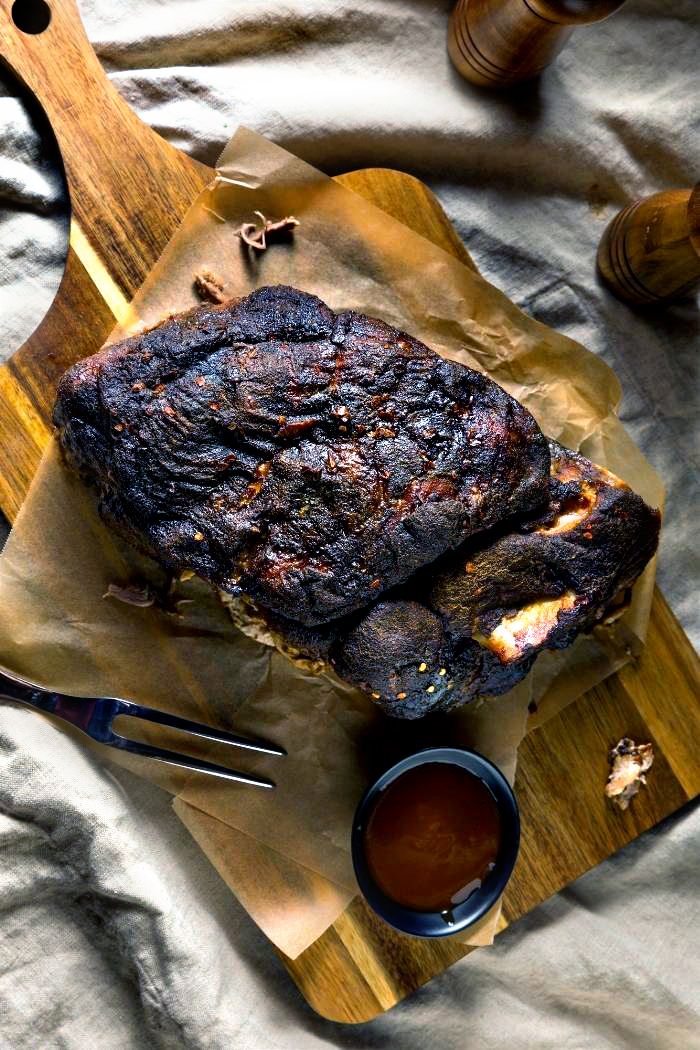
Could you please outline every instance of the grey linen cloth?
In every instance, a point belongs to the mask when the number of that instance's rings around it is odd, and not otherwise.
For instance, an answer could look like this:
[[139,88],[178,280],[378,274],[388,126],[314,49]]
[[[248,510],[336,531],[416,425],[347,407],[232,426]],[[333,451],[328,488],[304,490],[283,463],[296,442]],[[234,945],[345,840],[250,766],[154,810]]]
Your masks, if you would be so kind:
[[[80,6],[89,36],[115,84],[143,119],[181,148],[210,163],[239,122],[261,132],[331,174],[373,165],[402,168],[424,179],[435,190],[483,274],[532,315],[585,343],[614,367],[624,386],[622,419],[669,486],[658,581],[696,646],[700,637],[696,554],[699,301],[691,298],[657,312],[633,309],[612,298],[594,278],[595,249],[606,223],[625,202],[663,188],[691,186],[700,175],[700,113],[697,105],[700,10],[696,0],[631,0],[610,20],[578,33],[541,80],[501,96],[471,89],[450,68],[443,45],[450,3],[432,0],[231,0],[227,2],[83,0]],[[700,895],[697,876],[700,809],[692,805],[583,878],[386,1015],[352,1029],[318,1019],[304,1003],[272,951],[171,812],[168,795],[80,749],[43,717],[6,703],[0,706],[0,1046],[1,1050],[304,1049],[322,1046],[541,1050],[700,1049]],[[9,355],[39,322],[60,281],[67,233],[66,206],[57,161],[39,114],[21,100],[8,76],[0,86],[0,355]]]

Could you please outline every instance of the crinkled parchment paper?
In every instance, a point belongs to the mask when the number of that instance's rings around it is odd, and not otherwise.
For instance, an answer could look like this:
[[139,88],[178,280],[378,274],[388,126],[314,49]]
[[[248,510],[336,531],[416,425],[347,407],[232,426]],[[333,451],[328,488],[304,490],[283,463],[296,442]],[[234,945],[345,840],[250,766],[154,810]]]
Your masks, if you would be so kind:
[[[174,793],[176,810],[214,864],[268,936],[289,956],[297,956],[335,919],[356,892],[349,853],[349,831],[354,808],[368,782],[397,758],[432,742],[466,744],[488,755],[513,779],[518,744],[525,731],[529,705],[536,701],[540,720],[625,663],[643,643],[654,581],[651,568],[635,588],[632,605],[617,623],[580,638],[569,651],[541,656],[534,673],[506,696],[449,715],[407,724],[384,718],[364,697],[331,675],[313,676],[238,632],[213,591],[197,579],[178,583],[164,610],[160,605],[138,608],[102,598],[110,584],[148,583],[163,597],[169,588],[164,572],[120,543],[96,518],[89,493],[66,474],[54,446],[46,456],[0,561],[0,663],[42,684],[73,693],[125,696],[193,718],[267,737],[288,749],[285,760],[252,756],[205,744],[207,757],[272,776],[278,786],[274,794],[184,773],[143,760],[108,754]],[[653,505],[662,503],[661,483],[614,415],[621,391],[607,365],[576,343],[531,320],[478,275],[371,204],[254,133],[240,129],[223,152],[215,183],[201,194],[135,300],[129,322],[113,338],[197,303],[192,278],[204,269],[215,273],[229,295],[243,295],[265,283],[288,283],[317,294],[335,309],[353,308],[380,317],[422,339],[441,354],[487,372],[532,411],[545,432],[618,473]],[[292,214],[301,222],[295,232],[260,253],[244,246],[235,231],[257,211],[276,219]],[[475,943],[486,943],[497,929],[498,913],[468,938]],[[179,745],[176,735],[143,727],[143,736],[170,747]]]

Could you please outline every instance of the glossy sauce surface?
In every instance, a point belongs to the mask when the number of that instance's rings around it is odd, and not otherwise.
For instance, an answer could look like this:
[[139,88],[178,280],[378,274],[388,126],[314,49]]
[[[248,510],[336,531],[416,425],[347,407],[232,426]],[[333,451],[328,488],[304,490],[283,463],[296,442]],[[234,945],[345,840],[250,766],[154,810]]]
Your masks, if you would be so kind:
[[414,767],[399,776],[382,792],[370,814],[364,835],[365,855],[371,876],[385,895],[400,905],[417,911],[438,912],[454,907],[479,887],[496,860],[500,839],[500,821],[496,802],[483,781],[458,765],[435,761]]

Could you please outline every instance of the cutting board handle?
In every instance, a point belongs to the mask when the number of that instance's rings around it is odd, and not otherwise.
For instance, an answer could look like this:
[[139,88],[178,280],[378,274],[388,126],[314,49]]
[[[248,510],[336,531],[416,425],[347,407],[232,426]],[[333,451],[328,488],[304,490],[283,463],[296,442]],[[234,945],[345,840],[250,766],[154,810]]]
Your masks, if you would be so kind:
[[[177,150],[139,120],[107,78],[84,33],[75,0],[0,0],[0,58],[41,104],[48,117],[62,154],[71,205],[70,237],[65,269],[56,297],[39,327],[9,361],[0,367],[0,506],[13,518],[50,435],[50,419],[55,388],[63,371],[74,361],[97,351],[125,310],[200,190],[214,175],[210,169]],[[22,32],[12,15],[27,29],[36,28],[23,20],[44,3],[50,9],[50,23],[40,32]]]
[[[61,151],[72,206],[72,219],[106,267],[110,277],[129,298],[163,250],[163,228],[172,231],[172,209],[180,216],[210,175],[209,170],[177,150],[139,120],[108,79],[85,34],[75,0],[4,0],[0,0],[0,57],[32,93],[46,112]],[[23,32],[15,23],[12,13],[20,23],[42,4],[50,9],[50,22],[42,32]]]

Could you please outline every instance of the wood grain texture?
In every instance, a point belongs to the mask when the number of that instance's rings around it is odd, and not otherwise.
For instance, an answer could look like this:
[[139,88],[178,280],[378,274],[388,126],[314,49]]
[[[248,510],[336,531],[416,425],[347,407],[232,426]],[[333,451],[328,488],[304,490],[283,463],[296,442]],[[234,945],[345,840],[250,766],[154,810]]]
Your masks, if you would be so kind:
[[[639,659],[528,734],[520,745],[515,787],[521,813],[522,833],[520,855],[503,900],[503,929],[700,793],[700,764],[696,755],[700,734],[700,661],[659,591],[655,590],[647,645]],[[339,921],[296,960],[283,960],[311,1006],[328,1019],[357,1022],[369,1020],[385,1007],[387,987],[398,1001],[474,950],[454,941],[425,942],[397,933],[381,921],[360,898],[355,898]],[[609,770],[608,751],[624,736],[653,744],[656,757],[646,786],[625,813],[607,800],[603,791]],[[363,945],[363,955],[353,953],[352,944]]]
[[[8,19],[11,0],[0,0],[0,52],[39,98],[49,114],[63,153],[74,211],[66,271],[52,308],[35,333],[0,373],[0,504],[11,517],[17,512],[49,435],[49,416],[57,378],[69,363],[96,350],[109,332],[211,172],[178,153],[139,122],[106,81],[86,41],[72,0],[52,0],[52,37],[21,38]],[[648,643],[640,659],[528,735],[521,746],[516,784],[523,824],[522,853],[504,899],[504,921],[511,922],[700,792],[700,766],[698,762],[700,665],[683,632],[657,590],[652,609]],[[391,930],[357,897],[330,929],[297,959],[283,961],[309,1003],[321,1014],[337,1021],[366,1021],[391,1006],[471,951],[455,941],[419,941]],[[339,182],[374,203],[474,269],[474,265],[432,193],[417,180],[397,172],[375,169],[339,177]],[[647,786],[624,815],[603,798],[608,749],[624,734],[654,741],[658,756]],[[131,165],[138,164],[143,178],[132,178]],[[51,57],[69,54],[72,66]]]
[[693,189],[674,190],[657,193],[631,204],[616,215],[606,229],[600,243],[597,256],[598,269],[605,282],[617,296],[633,303],[655,303],[689,294],[700,284],[700,182]]
[[[504,900],[504,915],[509,923],[659,822],[699,793],[700,783],[697,743],[700,738],[700,661],[657,588],[654,597],[647,643],[638,661],[596,687],[524,738],[519,750],[515,787],[521,810],[523,831],[521,852]],[[605,798],[603,788],[609,771],[608,750],[624,736],[654,745],[655,759],[646,786],[625,812]]]
[[475,264],[432,191],[418,179],[405,173],[388,169],[374,169],[357,171],[336,177],[335,181],[363,197],[406,225],[416,230],[418,224],[421,235],[452,255],[475,272],[479,272]]
[[[49,437],[48,422],[57,378],[72,361],[98,350],[115,323],[115,301],[120,294],[127,303],[149,272],[199,190],[210,179],[212,171],[174,148],[139,120],[108,80],[84,33],[74,0],[51,0],[51,22],[45,32],[34,36],[20,32],[11,18],[12,0],[0,0],[0,58],[40,103],[48,118],[62,154],[72,213],[69,251],[64,276],[53,304],[38,329],[0,371],[0,506],[13,521]],[[112,286],[105,301],[105,274]]]
[[479,86],[502,87],[536,76],[550,63],[565,44],[574,28],[599,21],[621,6],[624,0],[587,0],[583,4],[576,0],[458,0],[450,17],[447,40],[448,52],[457,71],[466,79]]
[[30,36],[17,30],[11,18],[12,0],[0,0],[0,55],[37,99],[48,117],[63,158],[73,215],[117,284],[130,299],[163,250],[165,231],[172,231],[197,192],[209,177],[209,170],[171,146],[141,122],[108,80],[84,33],[74,0],[51,0],[51,21],[44,33]]

